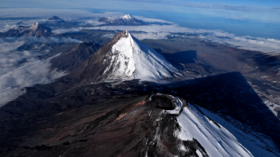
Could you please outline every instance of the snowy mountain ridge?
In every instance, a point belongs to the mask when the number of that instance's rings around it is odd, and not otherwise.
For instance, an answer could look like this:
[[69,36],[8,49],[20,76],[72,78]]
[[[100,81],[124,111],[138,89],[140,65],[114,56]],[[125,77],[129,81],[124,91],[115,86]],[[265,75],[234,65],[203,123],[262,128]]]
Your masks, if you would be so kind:
[[40,36],[48,37],[52,36],[50,28],[44,25],[37,22],[32,25],[33,26],[28,27],[24,26],[20,26],[14,29],[10,29],[10,30],[4,33],[0,34],[0,37],[14,37],[29,36],[42,37]]
[[146,24],[142,21],[137,19],[131,15],[129,14],[119,17],[101,17],[103,18],[99,19],[99,22],[103,22],[107,24],[108,25],[141,25]]
[[126,31],[124,35],[112,46],[111,52],[107,53],[103,63],[110,62],[103,74],[108,74],[108,79],[139,79],[145,81],[151,81],[155,82],[169,78],[173,78],[180,75],[175,67],[170,63],[160,54],[151,48],[147,45],[141,42],[134,37]]
[[197,139],[201,144],[204,148],[209,156],[240,156],[244,157],[259,156],[267,156],[276,157],[278,152],[277,148],[271,140],[272,139],[267,139],[261,134],[259,134],[252,132],[249,134],[246,132],[230,123],[219,116],[201,107],[195,107],[195,105],[188,104],[188,107],[184,107],[183,111],[177,118],[179,124],[181,128],[178,135],[179,138],[186,141],[189,140]]
[[120,18],[125,19],[133,19],[134,17],[129,14],[123,16]]

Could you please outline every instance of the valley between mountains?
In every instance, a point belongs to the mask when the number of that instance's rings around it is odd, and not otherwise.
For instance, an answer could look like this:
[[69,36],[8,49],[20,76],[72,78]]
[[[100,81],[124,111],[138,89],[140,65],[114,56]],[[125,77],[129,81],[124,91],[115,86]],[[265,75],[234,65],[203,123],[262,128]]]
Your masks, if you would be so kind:
[[[0,156],[90,156],[107,157],[156,156],[194,156],[198,157],[239,156],[260,156],[280,156],[280,128],[279,113],[271,111],[263,101],[267,98],[273,98],[279,91],[278,72],[274,70],[269,71],[270,80],[254,79],[263,74],[261,68],[271,69],[273,65],[266,65],[264,60],[257,62],[259,51],[250,54],[243,52],[246,50],[230,49],[226,46],[193,40],[197,44],[208,45],[208,53],[192,51],[187,51],[189,57],[183,58],[182,52],[174,53],[167,53],[171,49],[166,46],[162,46],[164,41],[141,41],[137,39],[127,31],[121,31],[105,44],[83,42],[55,57],[50,59],[51,69],[58,71],[66,71],[65,75],[57,79],[53,83],[24,88],[27,92],[19,97],[0,108]],[[261,93],[255,90],[269,86],[276,83],[275,89],[271,87],[269,93]],[[237,62],[244,62],[248,67],[240,72],[235,66]],[[212,52],[214,46],[219,46],[231,53]],[[14,34],[21,34],[30,33],[25,27]],[[250,66],[257,64],[260,68],[253,71]],[[137,20],[127,15],[127,19],[132,18],[135,25],[139,24]],[[254,60],[240,60],[242,55]],[[101,19],[111,23],[110,19]],[[40,24],[34,24],[36,30]],[[228,54],[233,55],[234,59],[230,58]],[[223,66],[217,65],[223,62]],[[224,61],[228,59],[232,61]]]

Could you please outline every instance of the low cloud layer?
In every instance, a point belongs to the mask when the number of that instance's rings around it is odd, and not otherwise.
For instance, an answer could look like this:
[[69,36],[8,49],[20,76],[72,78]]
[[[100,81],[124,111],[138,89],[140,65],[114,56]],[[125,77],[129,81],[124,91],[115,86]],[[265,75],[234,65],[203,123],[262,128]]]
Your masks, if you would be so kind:
[[104,22],[100,22],[96,19],[94,20],[86,20],[82,23],[84,23],[84,25],[88,25],[86,24],[95,26],[105,24]]
[[[130,32],[133,36],[140,40],[149,39],[167,39],[167,36],[171,34],[169,33],[164,33],[148,32],[149,33],[143,32]],[[114,37],[117,34],[110,33],[108,34],[106,34],[101,37],[106,38],[110,38],[110,39]]]
[[154,23],[160,23],[169,24],[173,24],[175,23],[171,22],[159,19],[150,18],[146,18],[142,16],[133,16],[136,18],[145,22]]
[[[46,59],[42,60],[40,56],[45,56],[49,54],[49,50],[41,50],[39,46],[43,43],[79,43],[80,41],[75,39],[67,38],[47,38],[25,37],[20,38],[10,38],[0,39],[0,99],[0,107],[4,105],[8,102],[12,100],[25,93],[24,88],[33,86],[35,84],[47,84],[64,75],[65,73],[50,69],[51,64],[49,62],[51,58]],[[38,44],[37,48],[36,50],[36,46],[31,50],[27,50],[19,51],[18,48],[24,44]]]
[[[223,31],[217,30],[192,29],[184,27],[181,27],[177,25],[149,25],[145,26],[113,26],[91,27],[85,28],[83,29],[100,30],[127,30],[133,32],[142,32],[140,33],[131,33],[140,39],[165,39],[169,36],[178,37],[196,37],[205,40],[218,43],[227,45],[233,47],[249,50],[267,52],[280,53],[280,40],[268,38],[253,37],[247,36],[238,36]],[[180,35],[177,34],[180,33]]]
[[1,20],[0,25],[0,32],[5,32],[11,29],[17,28],[19,26],[30,26],[36,22],[46,21],[44,20],[46,19],[35,19],[37,20],[31,19],[25,19],[24,21],[22,20],[16,19],[18,20]]
[[48,38],[41,36],[43,37],[26,36],[22,37],[9,37],[1,39],[0,40],[0,44],[3,43],[17,43],[19,42],[31,44],[32,43],[41,43],[45,44],[54,43],[81,43],[82,41],[68,37],[62,37],[60,38],[56,37],[52,37]]
[[[53,33],[60,34],[71,32],[76,32],[80,31],[84,29],[93,30],[106,30],[110,31],[121,30],[119,31],[127,30],[131,32],[135,37],[141,40],[146,39],[166,39],[169,37],[188,37],[192,38],[195,37],[199,38],[203,40],[214,42],[226,45],[237,48],[248,50],[265,52],[280,53],[280,40],[270,38],[266,38],[246,36],[239,36],[219,30],[192,29],[191,28],[181,27],[175,24],[162,25],[152,24],[154,25],[132,26],[104,26],[88,27],[84,27],[65,29],[58,29],[53,31]],[[110,34],[102,36],[106,38],[111,38],[113,34]]]
[[74,32],[78,32],[82,30],[83,28],[84,27],[80,27],[78,28],[74,28],[64,29],[60,29],[52,30],[52,33],[57,34],[69,33]]
[[202,36],[204,35],[199,36],[199,38],[210,41],[222,44],[241,49],[257,51],[272,53],[280,53],[280,40],[273,39],[267,38],[254,37],[246,36],[237,36],[230,34],[228,36],[224,36],[206,35]]
[[27,62],[22,65],[18,67],[14,67],[10,68],[9,72],[4,74],[0,76],[0,107],[4,105],[8,102],[15,99],[21,95],[25,93],[25,87],[30,87],[34,85],[35,84],[45,84],[50,83],[55,79],[65,75],[65,73],[63,72],[58,72],[54,70],[50,70],[50,62],[49,64],[50,59],[44,60],[35,59],[33,58],[34,59],[29,59]]

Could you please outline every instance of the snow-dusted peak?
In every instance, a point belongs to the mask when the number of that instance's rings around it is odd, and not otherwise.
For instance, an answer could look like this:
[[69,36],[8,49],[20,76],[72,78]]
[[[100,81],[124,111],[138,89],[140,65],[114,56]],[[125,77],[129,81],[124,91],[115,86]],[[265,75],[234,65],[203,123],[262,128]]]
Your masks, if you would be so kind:
[[141,42],[130,34],[128,31],[124,31],[122,36],[112,47],[111,53],[108,53],[104,62],[109,62],[109,66],[105,70],[104,74],[108,74],[108,79],[139,79],[143,81],[148,81],[159,82],[167,79],[168,78],[173,78],[179,75],[177,69],[170,63],[160,54],[151,48],[147,45]]
[[30,29],[35,31],[36,30],[38,29],[39,23],[37,22],[33,24],[30,28]]
[[126,15],[122,16],[122,20],[123,19],[129,20],[133,18],[134,17],[129,14]]
[[106,24],[115,25],[137,25],[146,24],[142,21],[137,19],[131,15],[129,14],[119,17],[104,17],[100,19],[99,18],[99,22],[105,22]]

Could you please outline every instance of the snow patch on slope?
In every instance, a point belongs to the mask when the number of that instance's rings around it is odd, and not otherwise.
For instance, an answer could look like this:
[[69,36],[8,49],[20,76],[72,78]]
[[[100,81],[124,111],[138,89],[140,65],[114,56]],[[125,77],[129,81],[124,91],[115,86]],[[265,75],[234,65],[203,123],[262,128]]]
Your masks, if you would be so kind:
[[39,25],[39,23],[37,22],[33,24],[29,29],[35,31],[38,29]]
[[[220,156],[240,156],[244,157],[257,156],[263,157],[264,156],[268,156],[273,157],[278,155],[275,155],[279,153],[276,148],[272,141],[262,141],[258,138],[237,128],[220,117],[209,111],[203,108],[199,108],[206,116],[204,116],[204,115],[193,106],[189,104],[187,109],[186,106],[180,115],[177,119],[180,126],[181,126],[181,130],[179,134],[179,138],[185,141],[190,140],[197,139],[200,143],[205,149],[209,156],[213,157]],[[215,123],[211,120],[219,123],[220,124]],[[272,151],[272,152],[268,151],[267,148]],[[206,117],[207,116],[211,118],[212,120]],[[219,125],[222,124],[223,126]]]
[[133,18],[135,17],[133,17],[129,14],[122,16],[122,19],[127,19],[128,20]]
[[170,63],[161,55],[147,45],[142,43],[126,31],[126,36],[121,38],[112,48],[112,53],[108,53],[106,57],[110,63],[104,72],[105,73],[111,72],[109,75],[108,79],[139,79],[143,81],[150,81],[157,82],[163,79],[168,78],[172,78],[175,76],[179,75],[176,68],[173,67],[171,63]]

